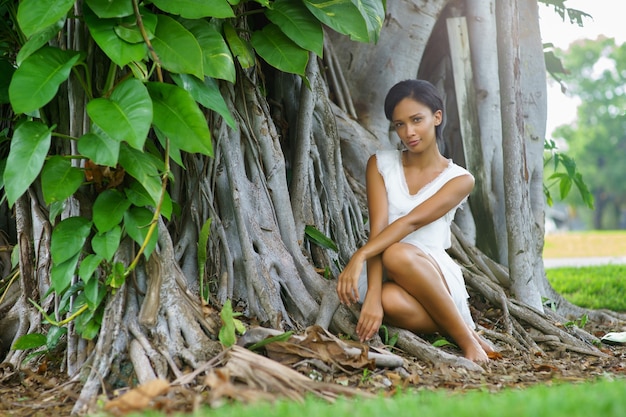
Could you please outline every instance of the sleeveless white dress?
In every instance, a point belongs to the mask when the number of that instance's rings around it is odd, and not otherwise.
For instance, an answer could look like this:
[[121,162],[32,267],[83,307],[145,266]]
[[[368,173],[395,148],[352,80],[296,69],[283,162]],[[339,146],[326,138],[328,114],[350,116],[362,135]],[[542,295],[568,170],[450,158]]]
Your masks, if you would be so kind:
[[[451,233],[450,226],[456,211],[467,200],[465,199],[457,206],[452,209],[442,217],[406,236],[402,241],[413,245],[432,257],[442,272],[453,299],[464,320],[473,328],[476,328],[468,306],[468,295],[460,267],[449,255],[445,250],[451,246]],[[411,195],[406,182],[402,162],[402,151],[390,150],[376,152],[376,160],[378,169],[384,181],[387,192],[389,224],[406,215],[414,208],[432,196],[445,184],[450,180],[461,175],[471,175],[468,171],[449,160],[448,166],[432,181],[420,189],[417,194]],[[363,301],[367,288],[367,275],[365,265],[359,280],[359,294]]]

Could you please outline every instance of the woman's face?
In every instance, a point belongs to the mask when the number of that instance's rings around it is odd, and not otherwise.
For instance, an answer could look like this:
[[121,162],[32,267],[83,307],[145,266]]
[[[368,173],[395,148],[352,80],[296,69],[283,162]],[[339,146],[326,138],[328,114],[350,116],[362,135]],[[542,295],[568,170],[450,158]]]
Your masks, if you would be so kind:
[[442,112],[439,110],[433,113],[429,107],[411,98],[405,98],[399,102],[394,109],[392,116],[392,123],[398,135],[406,147],[410,150],[416,151],[423,150],[436,141],[436,136],[435,127],[441,123],[442,119]]

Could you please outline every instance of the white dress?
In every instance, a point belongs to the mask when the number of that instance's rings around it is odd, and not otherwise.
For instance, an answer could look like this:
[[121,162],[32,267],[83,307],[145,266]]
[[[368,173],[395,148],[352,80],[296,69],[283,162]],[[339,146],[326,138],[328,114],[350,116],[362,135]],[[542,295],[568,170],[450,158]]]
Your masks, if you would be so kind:
[[[473,328],[475,327],[468,305],[468,295],[460,267],[449,255],[445,250],[451,246],[451,235],[450,226],[456,211],[467,200],[465,199],[457,206],[452,209],[442,217],[406,236],[402,241],[414,245],[433,258],[442,272],[453,299],[464,320]],[[402,162],[402,151],[390,150],[376,152],[376,160],[378,169],[384,181],[387,192],[389,224],[408,213],[414,208],[432,196],[445,184],[450,180],[461,175],[471,175],[468,171],[449,160],[448,166],[432,181],[420,189],[417,194],[411,195],[406,182]],[[360,275],[359,286],[359,292],[363,301],[367,287],[367,276],[366,271]]]

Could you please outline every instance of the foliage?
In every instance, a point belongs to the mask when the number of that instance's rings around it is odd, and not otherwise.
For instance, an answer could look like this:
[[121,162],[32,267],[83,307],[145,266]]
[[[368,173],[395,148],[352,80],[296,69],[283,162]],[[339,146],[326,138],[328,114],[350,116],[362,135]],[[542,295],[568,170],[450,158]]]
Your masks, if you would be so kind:
[[570,50],[561,52],[564,65],[570,73],[563,76],[571,95],[580,98],[580,104],[577,111],[577,120],[576,124],[560,126],[555,130],[554,137],[565,141],[568,153],[581,166],[585,166],[585,178],[590,191],[594,196],[596,211],[595,228],[620,228],[619,214],[611,223],[599,220],[606,214],[618,213],[626,203],[626,171],[621,157],[626,149],[626,115],[623,111],[626,107],[626,92],[624,88],[626,81],[626,43],[618,47],[613,39],[601,38],[596,40],[581,41],[571,45]]
[[[580,195],[587,207],[593,209],[593,196],[588,189],[582,175],[577,169],[575,161],[567,155],[557,150],[557,146],[553,140],[546,140],[544,143],[544,168],[552,163],[551,171],[552,172],[543,186],[548,206],[553,206],[553,199],[549,188],[558,185],[560,199],[564,200],[568,195],[571,190],[572,185],[575,185]],[[564,171],[558,169],[563,167]]]
[[[303,76],[310,56],[323,54],[324,26],[363,42],[376,41],[384,16],[384,1],[343,0],[330,2],[316,0],[288,1],[191,0],[183,2],[160,0],[144,3],[137,0],[50,0],[1,0],[0,5],[0,105],[10,105],[15,117],[0,144],[8,150],[0,161],[1,184],[8,205],[12,206],[32,187],[40,188],[54,228],[51,243],[51,291],[60,299],[54,317],[68,315],[75,320],[77,333],[90,340],[97,335],[107,295],[119,288],[141,260],[155,250],[157,239],[156,221],[162,216],[169,218],[176,214],[176,202],[172,202],[167,189],[172,178],[170,158],[182,166],[181,152],[213,156],[213,146],[206,113],[217,112],[233,129],[237,128],[220,91],[220,83],[236,83],[238,67],[248,69],[263,60],[271,67]],[[90,130],[68,137],[69,127],[59,116],[58,103],[68,103],[68,84],[82,86]],[[92,215],[68,217],[64,208],[78,190],[93,200]],[[128,236],[140,247],[129,266],[115,260],[121,241]],[[69,25],[84,25],[86,40],[66,45],[63,40],[80,35],[78,30],[68,37]],[[246,19],[250,16],[261,15],[266,19]],[[75,143],[77,152],[69,151],[71,142]],[[48,316],[49,323],[61,324]],[[226,317],[229,327],[233,317]]]
[[547,269],[546,273],[548,280],[555,290],[567,300],[581,307],[595,309],[608,309],[614,311],[626,311],[626,301],[623,295],[626,291],[626,265],[603,265],[605,266],[581,267],[574,267]]

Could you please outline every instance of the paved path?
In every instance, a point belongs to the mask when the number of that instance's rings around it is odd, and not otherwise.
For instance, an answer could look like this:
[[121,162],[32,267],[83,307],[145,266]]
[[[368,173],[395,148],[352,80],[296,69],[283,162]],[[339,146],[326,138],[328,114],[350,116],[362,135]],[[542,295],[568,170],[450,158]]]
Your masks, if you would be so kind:
[[626,264],[626,256],[622,257],[601,257],[567,258],[560,258],[544,259],[544,264],[545,268],[573,267],[592,266],[612,264],[619,265]]

